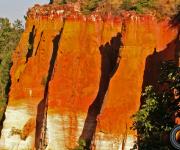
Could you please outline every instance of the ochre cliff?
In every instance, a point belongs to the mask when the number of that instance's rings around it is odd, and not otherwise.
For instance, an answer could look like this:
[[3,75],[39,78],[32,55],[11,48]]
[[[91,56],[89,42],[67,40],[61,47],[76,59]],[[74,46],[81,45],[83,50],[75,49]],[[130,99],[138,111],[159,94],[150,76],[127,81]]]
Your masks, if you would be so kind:
[[[129,129],[132,125],[132,120],[130,117],[139,109],[142,88],[146,85],[153,83],[156,78],[156,74],[158,71],[158,63],[163,60],[174,59],[176,47],[177,29],[170,24],[168,19],[159,22],[155,17],[148,15],[137,15],[133,13],[125,13],[120,16],[94,14],[87,16],[80,15],[69,6],[68,9],[61,6],[51,5],[47,6],[36,6],[28,12],[26,27],[18,46],[13,55],[13,65],[11,69],[11,86],[6,114],[0,142],[0,148],[13,149],[32,149],[47,146],[47,149],[58,150],[63,150],[75,147],[79,138],[92,143],[92,148],[98,150],[117,150],[124,146],[127,150],[132,147],[136,133]],[[12,134],[15,129],[22,131],[18,134]]]

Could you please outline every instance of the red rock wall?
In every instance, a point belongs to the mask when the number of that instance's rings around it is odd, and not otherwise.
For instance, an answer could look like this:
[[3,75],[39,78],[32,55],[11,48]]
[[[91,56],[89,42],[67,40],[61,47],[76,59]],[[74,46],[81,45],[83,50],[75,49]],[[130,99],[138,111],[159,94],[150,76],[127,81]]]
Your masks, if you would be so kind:
[[[123,132],[126,128],[126,123],[128,127],[131,126],[131,120],[130,118],[139,107],[142,88],[143,85],[154,84],[153,81],[157,79],[158,66],[162,60],[169,60],[174,59],[175,53],[175,48],[176,48],[174,39],[176,39],[177,33],[176,29],[172,28],[168,25],[168,21],[158,22],[152,17],[148,16],[140,17],[142,16],[133,16],[133,15],[126,18],[124,23],[125,28],[123,32],[124,43],[124,47],[121,54],[121,58],[120,65],[115,75],[112,79],[110,84],[108,93],[100,119],[100,123],[101,127],[108,132],[112,132],[115,134],[119,134]],[[155,59],[151,59],[149,65],[149,58],[154,52],[156,48],[156,52]],[[112,124],[112,119],[114,123]]]
[[[49,87],[47,122],[49,148],[56,149],[60,146],[65,149],[67,147],[74,147],[82,131],[85,119],[90,105],[95,99],[98,91],[101,74],[101,56],[99,47],[110,41],[117,33],[121,33],[123,45],[120,49],[121,55],[119,66],[113,77],[111,78],[109,86],[105,96],[101,112],[98,118],[96,133],[94,138],[95,148],[99,150],[105,147],[111,149],[117,149],[121,146],[123,135],[127,132],[129,140],[127,147],[133,144],[132,141],[134,133],[128,129],[132,124],[131,116],[137,111],[140,105],[140,101],[142,86],[148,84],[147,81],[153,81],[156,76],[156,64],[165,59],[173,59],[176,46],[174,41],[177,35],[177,28],[172,28],[169,24],[168,20],[159,22],[152,16],[140,16],[133,14],[125,14],[120,17],[107,16],[103,19],[97,15],[87,16],[71,15],[66,17],[64,27],[59,42],[58,53]],[[11,77],[12,83],[9,95],[9,103],[7,108],[6,117],[3,134],[5,141],[2,145],[7,148],[12,144],[10,138],[6,137],[7,131],[14,126],[22,129],[29,119],[36,118],[38,105],[43,98],[45,81],[48,74],[48,70],[53,48],[53,40],[59,33],[63,26],[63,19],[62,15],[44,16],[40,16],[36,16],[30,15],[26,23],[26,29],[16,50],[13,56],[13,66],[11,70]],[[34,148],[35,126],[30,139],[27,143]],[[26,113],[26,117],[18,123],[16,118],[19,114],[23,115],[24,109]],[[26,63],[28,49],[27,48],[33,46],[33,53]],[[30,31],[31,33],[34,25],[33,44],[29,45]],[[114,143],[118,138],[118,145],[112,148],[112,143]],[[98,143],[105,141],[104,146]],[[15,118],[10,120],[12,113]],[[23,112],[17,112],[18,110],[23,109]],[[22,142],[20,138],[16,143]]]

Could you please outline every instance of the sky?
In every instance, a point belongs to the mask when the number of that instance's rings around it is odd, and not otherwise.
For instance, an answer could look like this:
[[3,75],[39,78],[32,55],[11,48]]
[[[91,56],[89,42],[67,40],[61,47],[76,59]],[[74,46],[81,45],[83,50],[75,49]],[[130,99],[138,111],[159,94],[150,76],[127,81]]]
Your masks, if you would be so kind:
[[22,20],[23,24],[25,23],[24,16],[25,14],[26,16],[26,13],[29,7],[32,7],[33,5],[38,3],[39,4],[48,4],[50,0],[0,0],[0,17],[7,17],[12,22],[17,19],[18,19]]

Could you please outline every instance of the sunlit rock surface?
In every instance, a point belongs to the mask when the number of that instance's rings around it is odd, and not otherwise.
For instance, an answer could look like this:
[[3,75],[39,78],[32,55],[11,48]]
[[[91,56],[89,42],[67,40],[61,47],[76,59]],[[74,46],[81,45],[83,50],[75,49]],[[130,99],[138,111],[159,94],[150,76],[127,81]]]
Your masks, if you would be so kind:
[[[48,108],[47,113],[47,125],[45,130],[46,134],[47,149],[58,150],[65,150],[77,146],[77,142],[82,133],[86,118],[89,114],[88,109],[95,99],[98,93],[102,72],[102,54],[99,47],[104,46],[109,42],[112,48],[111,40],[121,34],[122,37],[116,40],[122,40],[122,45],[119,47],[120,51],[120,58],[119,63],[110,80],[108,88],[105,93],[100,111],[100,115],[96,118],[97,124],[92,142],[92,148],[98,150],[120,150],[123,148],[127,150],[131,149],[137,134],[129,129],[132,125],[132,121],[130,117],[137,111],[140,105],[140,100],[142,87],[147,84],[145,81],[154,77],[158,71],[156,67],[156,63],[162,60],[174,58],[174,53],[176,46],[174,41],[177,35],[177,29],[171,26],[168,20],[158,22],[153,16],[142,16],[131,13],[125,13],[121,16],[113,16],[109,14],[105,16],[101,16],[97,14],[86,16],[81,15],[74,11],[70,6],[66,8],[54,5],[48,5],[44,6],[37,6],[29,11],[25,31],[13,55],[13,65],[11,69],[11,78],[12,82],[9,97],[9,101],[6,112],[6,118],[4,122],[0,143],[0,149],[15,149],[19,150],[28,149],[35,149],[36,139],[42,137],[37,137],[36,133],[43,129],[37,127],[36,123],[38,114],[42,109],[38,110],[40,103],[43,98],[49,68],[53,66],[53,73],[50,80],[47,100],[48,104],[43,106]],[[52,54],[54,49],[58,50],[54,66],[50,63],[53,58]],[[148,64],[150,69],[149,74],[143,74]],[[23,139],[22,132],[27,136]],[[155,74],[150,74],[152,69]],[[19,131],[16,135],[13,131]],[[58,40],[55,38],[60,35]],[[154,59],[147,59],[152,57]]]

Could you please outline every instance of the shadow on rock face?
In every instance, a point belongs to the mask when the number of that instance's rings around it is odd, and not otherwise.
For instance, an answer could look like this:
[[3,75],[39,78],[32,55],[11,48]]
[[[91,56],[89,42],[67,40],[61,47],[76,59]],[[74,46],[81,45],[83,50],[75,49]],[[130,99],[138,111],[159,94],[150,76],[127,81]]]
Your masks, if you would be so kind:
[[107,42],[105,45],[101,45],[99,48],[101,56],[101,76],[99,85],[99,89],[96,97],[92,104],[89,107],[88,112],[83,129],[82,133],[79,139],[79,141],[85,141],[86,145],[86,149],[90,149],[91,147],[91,142],[95,133],[97,124],[97,118],[100,113],[104,100],[106,93],[108,89],[111,78],[113,77],[117,70],[119,65],[120,59],[120,47],[123,46],[121,39],[122,37],[121,33],[116,33],[118,34],[109,41],[111,42]]

